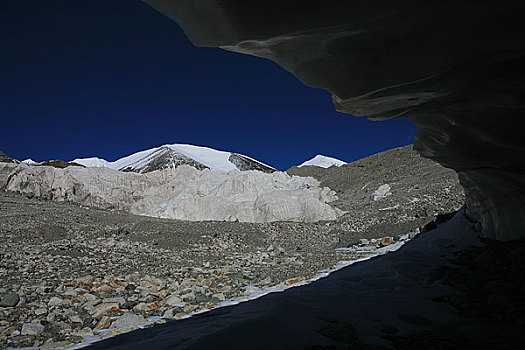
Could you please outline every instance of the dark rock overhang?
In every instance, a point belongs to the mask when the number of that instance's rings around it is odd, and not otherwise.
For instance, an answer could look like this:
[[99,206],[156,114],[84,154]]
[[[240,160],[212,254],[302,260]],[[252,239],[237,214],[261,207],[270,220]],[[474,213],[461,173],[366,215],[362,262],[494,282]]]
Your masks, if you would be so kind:
[[525,124],[523,113],[525,101],[525,38],[521,31],[523,6],[521,1],[385,1],[327,1],[317,2],[217,0],[144,0],[149,4],[177,22],[196,46],[219,46],[228,50],[267,58],[275,61],[307,85],[331,91],[336,109],[341,112],[379,120],[407,116],[419,127],[415,147],[421,154],[457,171],[467,196],[467,214],[482,227],[485,236],[503,240],[525,237],[525,139],[521,134]]

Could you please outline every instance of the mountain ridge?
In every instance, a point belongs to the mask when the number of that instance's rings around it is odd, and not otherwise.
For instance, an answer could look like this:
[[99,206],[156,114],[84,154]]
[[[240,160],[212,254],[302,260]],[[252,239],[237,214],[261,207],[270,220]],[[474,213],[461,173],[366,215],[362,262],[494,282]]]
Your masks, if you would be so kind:
[[208,147],[185,144],[167,144],[161,146],[133,153],[133,154],[120,158],[112,162],[97,157],[73,159],[73,162],[89,167],[104,167],[127,172],[147,173],[152,171],[170,168],[175,168],[181,165],[188,165],[200,170],[208,169],[213,171],[248,170],[256,170],[268,173],[274,172],[278,170],[253,158],[237,153],[226,151],[218,150]]

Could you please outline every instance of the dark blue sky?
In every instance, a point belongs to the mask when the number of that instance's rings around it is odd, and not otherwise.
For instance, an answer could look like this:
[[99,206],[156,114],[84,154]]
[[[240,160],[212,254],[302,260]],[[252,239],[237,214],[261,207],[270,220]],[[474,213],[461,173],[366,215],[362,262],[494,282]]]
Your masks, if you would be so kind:
[[18,159],[32,158],[36,161],[95,156],[113,160],[141,150],[168,143],[188,143],[246,154],[283,170],[320,153],[350,161],[381,151],[413,142],[416,129],[407,119],[373,122],[335,112],[328,92],[306,87],[287,72],[271,61],[211,48],[195,48],[176,24],[138,0],[41,1],[0,1],[0,115],[1,127],[0,150]]

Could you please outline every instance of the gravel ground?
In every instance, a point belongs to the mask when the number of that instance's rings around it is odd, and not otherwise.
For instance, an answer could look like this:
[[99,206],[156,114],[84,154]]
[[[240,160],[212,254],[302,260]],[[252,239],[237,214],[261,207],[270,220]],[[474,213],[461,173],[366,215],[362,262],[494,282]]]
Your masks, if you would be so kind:
[[[19,194],[0,191],[0,348],[17,347],[64,348],[95,335],[105,337],[129,331],[147,323],[161,323],[216,306],[226,301],[247,296],[259,288],[291,285],[314,277],[319,271],[333,267],[337,262],[364,257],[366,253],[335,248],[371,246],[387,244],[400,239],[400,235],[409,232],[414,236],[422,225],[433,220],[436,215],[456,210],[463,204],[463,194],[454,173],[418,156],[407,147],[376,155],[340,168],[323,169],[308,167],[288,171],[316,177],[338,193],[340,199],[334,204],[349,213],[335,221],[312,223],[283,222],[260,224],[229,222],[191,222],[144,217],[122,212],[88,208],[72,203],[61,203],[25,197]],[[383,184],[390,184],[390,195],[372,202],[370,195]]]
[[[356,253],[334,250],[338,238],[331,228],[332,223],[303,224],[291,223],[253,224],[218,222],[188,222],[150,218],[83,207],[70,203],[60,203],[22,197],[17,194],[4,192],[0,196],[0,296],[13,298],[14,307],[8,303],[0,304],[0,347],[40,346],[44,349],[65,347],[105,329],[112,328],[104,337],[133,329],[157,315],[156,323],[179,318],[189,313],[213,307],[221,302],[245,296],[261,287],[293,284],[313,277],[318,271],[332,267],[340,260],[349,260],[364,256]],[[130,322],[121,324],[116,321],[124,314],[134,319]]]

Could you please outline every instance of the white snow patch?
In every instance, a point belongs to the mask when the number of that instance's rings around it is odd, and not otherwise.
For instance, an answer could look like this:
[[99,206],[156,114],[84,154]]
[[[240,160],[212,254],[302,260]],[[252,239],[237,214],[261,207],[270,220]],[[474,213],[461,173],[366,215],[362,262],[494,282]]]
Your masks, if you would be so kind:
[[29,165],[37,164],[38,163],[30,158],[23,160],[22,163]]
[[315,157],[307,161],[306,161],[296,167],[311,166],[315,166],[324,168],[328,168],[332,166],[336,166],[339,167],[343,165],[348,164],[347,163],[341,160],[334,158],[322,155],[316,155]]
[[113,168],[112,163],[102,159],[95,157],[91,157],[93,158],[74,159],[72,162],[83,165],[87,167],[105,167],[114,169]]

